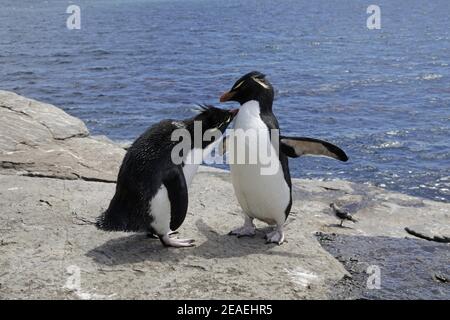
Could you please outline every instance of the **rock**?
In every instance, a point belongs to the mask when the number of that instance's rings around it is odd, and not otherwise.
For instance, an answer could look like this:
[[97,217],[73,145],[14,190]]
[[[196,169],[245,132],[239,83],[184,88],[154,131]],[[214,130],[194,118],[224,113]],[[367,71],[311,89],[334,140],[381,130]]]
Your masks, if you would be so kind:
[[330,293],[332,299],[415,299],[448,300],[450,296],[450,286],[445,284],[450,276],[450,247],[446,244],[427,241],[415,238],[401,238],[382,236],[365,236],[336,234],[330,235],[326,240],[321,234],[319,238],[324,248],[340,260],[352,276],[350,280],[344,278],[336,283]]
[[[303,218],[292,219],[287,228],[288,242],[282,246],[266,245],[260,230],[255,238],[239,239],[227,235],[230,229],[242,223],[238,205],[234,199],[228,172],[204,169],[195,177],[191,190],[190,206],[186,220],[179,230],[181,236],[196,239],[196,247],[189,249],[164,248],[158,240],[147,238],[146,234],[108,233],[99,231],[92,224],[101,211],[106,208],[114,192],[114,184],[106,183],[0,175],[0,205],[3,209],[0,220],[1,240],[9,245],[0,246],[0,279],[4,285],[0,293],[0,298],[44,298],[53,299],[105,297],[141,299],[152,298],[273,298],[323,298],[327,296],[327,283],[337,281],[347,273],[341,264],[323,249],[312,233],[302,229]],[[81,279],[81,289],[77,291],[69,290],[65,287],[74,267],[79,268]]]
[[[87,137],[89,133],[84,123],[80,120],[67,114],[62,110],[52,105],[40,102],[20,96],[12,92],[4,91],[0,91],[0,106],[2,111],[2,115],[8,118],[12,122],[5,122],[4,126],[19,133],[19,140],[24,139],[35,142],[42,137],[48,138],[48,134],[52,139],[61,140],[73,137]],[[26,137],[22,136],[25,130],[24,125],[33,124],[47,128],[35,136],[32,132],[31,135]],[[14,113],[20,117],[13,117],[11,113]],[[8,115],[8,110],[10,111],[9,116]],[[22,125],[18,127],[15,125]],[[9,135],[11,138],[11,131]]]
[[[409,240],[405,227],[420,230],[417,226],[450,225],[450,204],[426,200],[347,181],[324,181],[293,179],[293,207],[285,228],[287,242],[280,246],[264,244],[263,233],[268,226],[257,222],[258,231],[255,238],[238,238],[226,235],[233,228],[242,224],[241,210],[234,197],[229,172],[202,166],[190,189],[189,207],[186,219],[179,231],[181,237],[196,239],[196,247],[184,249],[164,248],[158,240],[148,238],[145,234],[121,233],[107,233],[97,230],[93,224],[113,196],[118,169],[125,151],[106,138],[89,136],[82,123],[51,106],[43,105],[47,116],[54,114],[71,129],[64,135],[61,128],[39,113],[41,103],[0,91],[0,209],[0,299],[160,299],[204,299],[208,298],[241,299],[321,299],[328,298],[345,299],[362,297],[375,298],[435,298],[448,297],[448,267],[449,245],[415,238]],[[367,279],[366,264],[382,265],[395,270],[404,270],[405,275],[387,271],[386,291],[368,294],[362,286]],[[340,229],[328,205],[333,202],[348,209],[359,222]],[[414,289],[415,282],[422,290],[431,280],[433,292]],[[432,235],[448,235],[432,231]],[[434,268],[437,263],[444,268]],[[412,289],[405,293],[402,288]]]
[[433,279],[436,281],[443,283],[447,283],[450,282],[449,278],[446,276],[442,274],[438,273],[437,273],[433,275]]
[[22,97],[12,92],[0,91],[0,174],[15,174],[31,176],[49,177],[65,179],[77,179],[114,182],[116,178],[118,167],[125,153],[123,149],[108,140],[102,140],[90,137],[87,129],[82,121],[69,115],[57,107]]
[[437,222],[433,223],[429,222],[429,223],[417,225],[410,226],[405,228],[405,231],[412,235],[428,240],[432,241],[450,243],[450,225],[443,225],[442,222]]
[[[179,230],[181,237],[196,238],[196,247],[188,249],[164,248],[158,240],[150,239],[144,234],[100,232],[93,225],[95,219],[107,206],[114,192],[114,184],[106,183],[0,175],[0,205],[3,209],[0,221],[1,239],[6,245],[0,246],[0,269],[5,272],[0,276],[3,286],[0,297],[64,299],[105,298],[143,299],[152,298],[185,298],[189,291],[189,298],[235,298],[239,299],[262,298],[311,299],[356,297],[360,283],[366,281],[363,271],[345,262],[365,261],[371,264],[396,265],[388,262],[401,253],[403,259],[417,261],[419,249],[431,242],[423,240],[405,241],[404,221],[426,221],[444,218],[446,212],[433,209],[429,204],[412,212],[410,207],[399,206],[396,219],[389,213],[383,213],[386,207],[376,200],[366,200],[365,207],[356,213],[361,222],[349,228],[334,227],[336,220],[328,211],[328,202],[340,200],[335,191],[324,190],[306,198],[295,197],[292,214],[288,220],[286,228],[287,243],[281,246],[264,244],[263,231],[268,228],[262,223],[257,224],[259,231],[255,237],[238,239],[227,235],[228,231],[242,223],[241,210],[234,198],[229,172],[202,166],[190,189],[190,204],[186,220]],[[322,241],[333,242],[336,236],[344,237],[347,250],[338,257],[342,263],[321,246],[315,235],[317,231],[323,232]],[[426,248],[424,256],[428,267],[433,261],[444,262],[450,246],[444,244],[435,244],[442,246],[434,251]],[[79,269],[81,280],[81,289],[77,291],[64,289],[74,267]],[[306,190],[316,190],[318,181],[294,179],[294,185]],[[376,199],[376,195],[388,192],[377,188],[367,188],[366,198]],[[343,181],[338,181],[348,190],[359,191],[358,185]],[[348,295],[336,296],[335,291],[341,288],[343,277],[348,290],[340,291]],[[405,279],[410,282],[421,269],[418,265]],[[377,292],[378,297],[394,297],[396,293],[387,289],[387,293]],[[436,202],[434,205],[448,210],[450,205]],[[414,290],[414,298],[421,292],[426,296],[427,290]],[[425,278],[421,276],[416,279],[426,286]],[[401,250],[403,243],[414,250]],[[400,289],[397,296],[404,298],[405,292]],[[20,291],[28,286],[33,290]],[[434,253],[436,260],[429,259]]]

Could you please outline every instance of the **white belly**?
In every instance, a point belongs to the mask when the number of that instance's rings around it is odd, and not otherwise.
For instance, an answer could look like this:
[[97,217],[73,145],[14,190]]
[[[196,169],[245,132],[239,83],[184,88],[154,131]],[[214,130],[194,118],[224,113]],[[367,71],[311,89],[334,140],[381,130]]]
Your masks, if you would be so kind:
[[163,235],[167,234],[170,230],[171,208],[167,190],[165,186],[162,184],[160,188],[150,202],[150,213],[153,218],[151,225],[152,228],[157,235]]
[[[247,163],[243,164],[234,163],[230,164],[232,181],[234,189],[237,199],[245,214],[271,224],[283,224],[285,220],[285,211],[290,199],[290,189],[284,178],[283,170],[279,161],[278,154],[270,143],[269,132],[266,126],[259,116],[259,104],[255,101],[251,101],[241,106],[235,121],[235,130],[240,129],[246,130],[251,129],[256,130],[258,141],[264,141],[265,144],[251,147],[247,141],[243,144],[235,139],[236,144],[234,150],[241,151],[243,149],[257,152],[256,163],[252,164]],[[268,167],[267,160],[270,159],[271,166],[277,169],[271,170],[270,174],[262,174],[264,168]],[[270,152],[263,151],[263,147],[270,150]],[[236,162],[237,158],[235,157],[230,160]]]
[[[171,208],[170,202],[168,197],[168,193],[166,187],[162,185],[150,202],[150,214],[152,215],[153,219],[151,226],[155,232],[159,235],[164,235],[170,232]],[[198,156],[201,160],[202,153],[202,149],[193,149],[186,157],[187,161],[183,167],[183,173],[185,177],[186,184],[187,188],[191,183],[198,169],[199,165]]]

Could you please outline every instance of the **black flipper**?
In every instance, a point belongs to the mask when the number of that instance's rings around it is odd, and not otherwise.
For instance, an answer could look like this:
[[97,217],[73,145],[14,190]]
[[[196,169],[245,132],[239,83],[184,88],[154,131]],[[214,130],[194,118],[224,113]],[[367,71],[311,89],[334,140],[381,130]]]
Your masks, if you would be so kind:
[[167,173],[163,181],[168,193],[168,197],[171,205],[171,209],[170,230],[175,231],[180,227],[184,220],[186,216],[188,205],[188,191],[183,171],[181,166],[177,166]]
[[312,155],[323,156],[333,158],[342,161],[346,162],[348,159],[348,157],[343,150],[336,146],[328,142],[317,139],[304,137],[290,137],[280,136],[280,150],[285,154],[290,157],[294,158],[299,157],[303,155]]

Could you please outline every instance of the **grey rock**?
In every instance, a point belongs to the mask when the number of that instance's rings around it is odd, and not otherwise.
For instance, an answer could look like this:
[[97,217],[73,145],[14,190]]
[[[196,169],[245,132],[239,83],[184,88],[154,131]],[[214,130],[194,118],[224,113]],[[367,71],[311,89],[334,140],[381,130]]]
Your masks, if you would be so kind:
[[[31,298],[70,299],[109,298],[142,299],[155,298],[275,298],[279,299],[326,298],[328,289],[325,283],[338,281],[347,273],[341,264],[323,249],[310,231],[302,228],[303,218],[292,219],[287,227],[288,242],[281,246],[266,245],[261,230],[254,238],[240,239],[226,235],[230,229],[241,223],[240,210],[232,195],[232,189],[228,172],[214,171],[207,169],[196,176],[192,185],[189,211],[185,222],[179,230],[181,236],[196,239],[196,247],[189,249],[164,248],[159,240],[149,239],[145,234],[107,233],[97,230],[93,224],[96,218],[107,206],[114,192],[114,184],[106,183],[0,175],[0,207],[4,208],[0,219],[1,241],[6,244],[0,247],[0,281],[3,285],[0,294],[2,299]],[[81,287],[78,291],[66,286],[73,272],[74,268],[79,268],[81,277]]]
[[450,243],[450,225],[448,224],[446,225],[441,222],[428,222],[428,223],[417,225],[413,225],[405,228],[405,231],[414,236],[428,240],[432,241]]
[[[99,299],[121,298],[130,299],[165,298],[231,298],[242,299],[257,298],[314,299],[335,298],[335,288],[342,285],[341,279],[350,278],[346,257],[335,257],[322,247],[315,236],[316,232],[339,235],[347,240],[346,248],[357,247],[365,238],[369,249],[375,239],[388,238],[392,247],[397,240],[399,249],[407,235],[404,229],[405,222],[439,220],[448,223],[449,204],[426,202],[425,206],[413,210],[409,207],[398,206],[395,214],[386,211],[385,203],[376,200],[377,196],[388,192],[374,187],[368,187],[366,203],[356,214],[361,223],[345,229],[334,227],[336,220],[329,212],[329,203],[340,199],[336,192],[321,188],[321,192],[305,198],[295,196],[292,213],[287,222],[286,229],[287,242],[281,246],[264,244],[263,233],[267,225],[258,222],[259,231],[255,237],[238,239],[227,235],[230,230],[242,223],[241,210],[234,198],[229,172],[202,166],[190,189],[190,203],[186,221],[179,230],[179,236],[196,239],[196,247],[188,249],[164,248],[158,240],[150,239],[144,234],[100,232],[93,225],[96,218],[107,206],[114,192],[114,184],[98,182],[73,181],[0,175],[0,206],[3,210],[0,220],[1,239],[0,254],[1,283],[0,298]],[[67,288],[66,283],[73,272],[72,266],[79,268],[81,276],[81,290]],[[307,190],[314,190],[328,182],[294,179],[294,185]],[[377,255],[366,261],[371,264],[383,263],[387,255],[373,247]],[[333,181],[333,186],[339,185],[348,191],[358,186],[344,181]],[[358,285],[349,280],[347,286],[355,290],[343,290],[351,299]],[[417,250],[401,253],[414,261]],[[441,243],[438,255],[449,246]],[[417,238],[414,243],[419,248],[420,242],[431,243]],[[427,285],[421,272],[421,285]],[[357,253],[361,255],[364,250],[360,247]],[[406,279],[416,279],[410,274]],[[443,256],[435,261],[446,260]],[[408,297],[403,291],[401,298]],[[389,298],[396,295],[390,291]],[[415,291],[413,298],[421,292]]]
[[320,234],[319,238],[323,246],[344,264],[347,270],[351,273],[352,277],[338,281],[331,290],[331,296],[335,299],[421,299],[444,300],[450,299],[450,287],[447,283],[450,276],[450,246],[446,244],[427,241],[415,238],[400,238],[381,236],[333,235],[326,235]]
[[[82,137],[88,136],[89,133],[84,123],[80,120],[67,114],[62,110],[52,105],[40,102],[32,99],[26,98],[9,91],[0,91],[0,106],[3,111],[8,110],[19,115],[18,121],[24,122],[24,124],[31,123],[37,124],[46,128],[48,132],[53,139],[62,140],[75,136]],[[19,130],[25,128],[21,127],[18,127]],[[30,136],[31,140],[34,136]],[[13,127],[14,122],[11,126]]]
[[116,178],[118,167],[126,151],[106,139],[91,138],[83,121],[69,115],[57,107],[20,96],[12,92],[0,91],[0,174],[15,174],[31,176],[50,177],[65,179],[77,179],[114,182]]

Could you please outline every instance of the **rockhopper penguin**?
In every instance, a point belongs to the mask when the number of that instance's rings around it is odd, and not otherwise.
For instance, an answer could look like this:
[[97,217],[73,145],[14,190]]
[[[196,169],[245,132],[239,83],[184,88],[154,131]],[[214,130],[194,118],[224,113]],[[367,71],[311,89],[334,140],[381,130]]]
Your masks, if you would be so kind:
[[[200,164],[190,160],[192,155],[199,152],[201,158],[204,151],[213,141],[205,141],[201,138],[199,143],[194,142],[199,140],[194,135],[194,122],[201,122],[202,132],[202,138],[205,132],[215,132],[221,136],[236,114],[238,110],[225,110],[209,106],[204,106],[199,114],[192,118],[183,121],[173,120],[164,120],[152,126],[136,140],[128,150],[124,158],[118,175],[115,195],[112,199],[107,210],[99,217],[96,224],[98,228],[107,231],[120,231],[145,232],[157,235],[165,246],[186,247],[193,245],[193,240],[187,239],[176,239],[170,235],[180,227],[186,216],[188,205],[188,187]],[[179,146],[180,140],[172,141],[172,133],[178,129],[183,129],[191,136],[184,153],[180,147],[181,162],[177,164],[172,160],[172,152],[175,146]]]
[[[288,164],[288,157],[298,157],[304,155],[313,155],[330,157],[343,161],[347,161],[349,157],[340,148],[330,143],[316,139],[300,137],[285,137],[278,134],[279,140],[276,145],[271,137],[271,129],[279,129],[278,121],[272,111],[272,106],[274,98],[274,89],[263,73],[255,71],[247,74],[237,80],[231,89],[220,97],[220,102],[233,101],[239,102],[241,106],[234,122],[234,130],[255,130],[258,140],[267,141],[267,146],[262,148],[259,144],[256,152],[258,152],[257,163],[230,163],[232,182],[237,199],[243,210],[245,222],[242,227],[230,232],[231,235],[237,235],[238,237],[255,235],[255,226],[253,222],[255,218],[275,227],[272,231],[266,234],[267,243],[276,243],[281,244],[284,240],[283,226],[289,214],[292,205],[291,180]],[[261,174],[263,165],[260,161],[260,155],[264,148],[270,149],[271,161],[276,161],[278,170],[270,174]],[[245,139],[245,150],[253,150]],[[242,150],[242,146],[236,145],[236,151]]]

